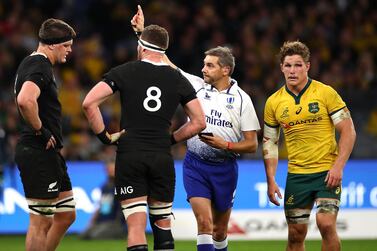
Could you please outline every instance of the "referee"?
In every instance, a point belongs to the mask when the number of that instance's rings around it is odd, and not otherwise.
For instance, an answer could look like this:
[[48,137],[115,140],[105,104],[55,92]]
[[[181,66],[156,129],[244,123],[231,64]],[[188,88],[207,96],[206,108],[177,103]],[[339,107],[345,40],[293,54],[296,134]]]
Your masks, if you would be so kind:
[[[144,29],[140,36],[137,49],[139,61],[130,62],[117,66],[104,75],[103,80],[93,87],[84,100],[83,107],[92,129],[104,144],[118,144],[115,173],[115,193],[122,205],[122,210],[128,226],[128,250],[148,250],[145,234],[147,206],[149,208],[149,218],[154,236],[154,250],[174,250],[174,242],[171,232],[170,218],[175,187],[175,176],[174,163],[170,151],[171,144],[176,142],[183,141],[197,134],[205,128],[204,114],[192,86],[181,74],[162,61],[165,51],[168,47],[169,38],[166,29],[156,25],[150,25]],[[110,135],[106,130],[99,108],[100,104],[115,92],[119,92],[121,101],[121,118],[120,125],[123,130]],[[190,120],[170,136],[169,132],[170,122],[176,109],[180,103],[183,107]]]
[[67,55],[72,52],[72,46],[76,33],[67,23],[57,19],[47,19],[41,26],[39,32],[39,45],[37,50],[23,60],[19,66],[16,75],[14,88],[16,104],[22,119],[22,129],[20,138],[16,148],[15,160],[19,169],[29,209],[30,222],[26,238],[26,251],[46,251],[55,250],[66,231],[75,219],[75,202],[73,196],[72,188],[65,161],[60,153],[62,146],[61,106],[58,97],[57,83],[53,74],[53,65],[60,63],[65,63]]

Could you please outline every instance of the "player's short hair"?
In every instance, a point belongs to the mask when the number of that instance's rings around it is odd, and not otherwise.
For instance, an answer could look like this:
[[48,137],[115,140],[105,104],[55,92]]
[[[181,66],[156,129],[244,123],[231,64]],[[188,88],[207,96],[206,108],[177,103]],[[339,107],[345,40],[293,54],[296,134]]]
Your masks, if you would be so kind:
[[164,50],[168,49],[169,43],[169,37],[168,33],[166,29],[160,26],[156,25],[150,25],[146,27],[145,27],[140,37],[143,40],[147,42],[157,46]]
[[228,66],[230,68],[229,77],[233,73],[235,65],[235,59],[230,49],[231,48],[218,46],[217,47],[207,50],[205,53],[206,56],[214,56],[218,57],[219,61],[219,65],[222,67]]
[[307,46],[303,43],[299,41],[286,41],[280,49],[278,56],[280,60],[280,63],[283,63],[286,56],[298,55],[302,57],[305,63],[308,63],[310,59],[310,52]]
[[75,38],[76,37],[76,33],[72,27],[63,21],[58,19],[50,18],[43,22],[39,30],[39,34],[38,34],[40,42],[46,44],[56,44],[65,42]]

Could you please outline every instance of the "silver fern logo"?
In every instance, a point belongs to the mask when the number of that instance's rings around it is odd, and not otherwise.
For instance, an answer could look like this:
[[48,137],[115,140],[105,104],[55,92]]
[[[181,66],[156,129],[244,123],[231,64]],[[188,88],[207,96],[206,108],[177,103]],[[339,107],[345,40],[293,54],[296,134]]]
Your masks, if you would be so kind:
[[56,188],[57,182],[58,181],[54,182],[48,185],[48,192],[54,192],[58,191],[58,190],[57,186]]

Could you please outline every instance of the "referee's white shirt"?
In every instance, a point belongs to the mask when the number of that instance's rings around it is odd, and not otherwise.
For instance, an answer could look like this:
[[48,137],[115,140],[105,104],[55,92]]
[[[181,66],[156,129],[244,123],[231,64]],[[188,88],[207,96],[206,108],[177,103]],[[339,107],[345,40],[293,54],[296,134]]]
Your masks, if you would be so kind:
[[[180,71],[190,82],[196,91],[197,96],[200,101],[206,117],[206,127],[205,132],[210,132],[221,137],[226,141],[237,142],[242,139],[242,131],[260,130],[260,126],[253,104],[249,95],[240,88],[235,80],[231,79],[231,86],[227,89],[219,92],[218,90],[209,84],[206,84],[203,79],[180,70]],[[216,149],[200,141],[198,135],[188,140],[187,145],[189,151],[204,160],[215,162],[222,162],[227,159],[236,157],[234,153],[231,153],[225,150]]]

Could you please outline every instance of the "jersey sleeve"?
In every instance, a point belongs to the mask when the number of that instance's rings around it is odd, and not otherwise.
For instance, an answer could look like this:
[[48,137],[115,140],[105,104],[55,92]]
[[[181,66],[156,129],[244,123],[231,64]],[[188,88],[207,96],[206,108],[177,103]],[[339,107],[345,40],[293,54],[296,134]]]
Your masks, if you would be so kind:
[[274,111],[273,104],[271,98],[272,97],[269,97],[266,102],[264,112],[264,122],[267,126],[272,127],[279,127],[279,123],[276,119]]
[[260,126],[258,118],[254,107],[250,97],[247,95],[245,95],[245,104],[242,109],[241,112],[241,130],[243,131],[260,130]]
[[118,68],[113,68],[108,72],[103,75],[103,77],[102,81],[108,84],[111,89],[112,89],[113,93],[114,93],[120,89],[119,86],[121,82],[121,80],[118,73]]
[[31,81],[37,85],[40,89],[44,89],[42,88],[44,87],[46,82],[45,79],[46,77],[40,72],[36,72],[34,73],[33,73],[27,76],[25,80],[27,81]]
[[30,65],[30,68],[24,79],[25,83],[27,81],[31,81],[37,85],[40,89],[43,89],[46,85],[46,84],[50,82],[52,78],[52,73],[50,67],[45,64],[45,63],[38,60],[34,60]]
[[179,82],[180,82],[178,91],[180,95],[180,102],[183,107],[186,103],[187,103],[196,98],[196,92],[193,87],[188,80],[188,79],[183,76],[184,75],[179,74]]
[[328,87],[326,91],[325,97],[327,110],[329,115],[331,115],[335,113],[345,107],[347,106],[340,96],[331,86],[326,86]]
[[187,79],[194,88],[196,92],[202,88],[204,87],[205,83],[203,79],[199,77],[188,73],[180,69],[178,69],[181,74]]

